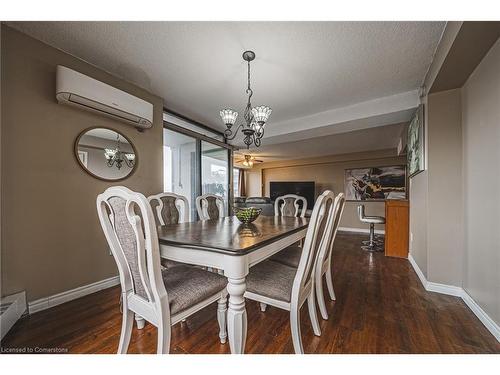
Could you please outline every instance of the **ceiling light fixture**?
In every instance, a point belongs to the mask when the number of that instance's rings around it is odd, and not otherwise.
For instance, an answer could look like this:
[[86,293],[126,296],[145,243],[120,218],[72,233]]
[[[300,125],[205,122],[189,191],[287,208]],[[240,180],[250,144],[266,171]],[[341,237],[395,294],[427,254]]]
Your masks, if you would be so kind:
[[244,155],[244,159],[245,159],[242,164],[247,167],[253,167],[253,157],[250,155]]
[[233,133],[232,127],[235,123],[239,113],[231,109],[225,109],[220,111],[221,118],[227,128],[224,132],[224,136],[226,140],[233,140],[236,136],[240,127],[244,136],[243,143],[247,146],[247,150],[253,143],[258,148],[261,144],[261,140],[263,137],[266,123],[272,111],[270,107],[264,105],[252,108],[251,103],[251,98],[253,94],[250,83],[250,62],[255,59],[255,53],[252,51],[245,51],[242,56],[245,61],[247,61],[248,71],[248,85],[246,91],[248,97],[248,101],[244,113],[244,118],[245,122],[239,125]]
[[124,161],[128,167],[131,168],[135,165],[135,154],[131,153],[125,153],[121,151],[120,146],[120,136],[121,135],[117,134],[117,144],[114,149],[104,148],[104,154],[107,161],[107,166],[112,168],[115,164],[118,170],[120,170]]

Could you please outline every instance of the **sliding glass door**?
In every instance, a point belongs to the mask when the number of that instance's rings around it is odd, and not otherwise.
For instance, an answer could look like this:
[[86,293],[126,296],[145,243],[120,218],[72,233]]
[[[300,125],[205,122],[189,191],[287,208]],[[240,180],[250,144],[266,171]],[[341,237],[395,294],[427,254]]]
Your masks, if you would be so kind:
[[202,194],[206,194],[208,193],[217,195],[223,197],[226,212],[228,211],[229,195],[229,156],[228,149],[203,141],[201,143],[201,168]]
[[224,201],[226,214],[230,211],[229,203],[232,195],[230,189],[232,185],[229,180],[232,176],[230,150],[222,144],[215,144],[208,140],[199,138],[190,131],[189,135],[180,130],[174,130],[170,128],[164,128],[163,135],[164,185],[164,191],[183,195],[188,199],[190,207],[190,221],[198,220],[196,209],[196,196],[209,193],[221,196]]
[[198,168],[197,147],[197,139],[168,129],[164,129],[163,139],[164,138],[163,156],[164,164],[164,192],[172,192],[184,196],[188,199],[190,207],[190,220],[197,219],[195,201],[199,193],[198,184],[199,176],[197,172]]

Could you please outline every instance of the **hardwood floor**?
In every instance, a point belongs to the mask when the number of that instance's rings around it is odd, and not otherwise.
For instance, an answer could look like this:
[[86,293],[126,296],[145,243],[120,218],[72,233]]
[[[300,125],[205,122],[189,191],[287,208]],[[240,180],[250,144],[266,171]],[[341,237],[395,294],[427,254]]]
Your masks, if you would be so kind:
[[[328,321],[320,320],[322,337],[313,336],[305,304],[302,310],[302,335],[305,353],[500,353],[500,345],[459,298],[424,291],[408,260],[384,257],[383,253],[367,254],[358,247],[363,236],[339,232],[335,245],[333,260],[334,284],[337,300],[327,302],[330,317]],[[119,287],[114,287],[29,316],[19,321],[2,341],[2,348],[60,348],[71,353],[116,353],[121,325],[121,315],[119,309]],[[248,321],[247,353],[293,353],[288,313],[270,306],[265,313],[260,312],[257,304],[249,301],[247,305]],[[229,353],[229,344],[219,344],[215,303],[172,329],[171,353]],[[147,323],[145,328],[140,331],[134,328],[129,353],[156,353],[156,328]]]

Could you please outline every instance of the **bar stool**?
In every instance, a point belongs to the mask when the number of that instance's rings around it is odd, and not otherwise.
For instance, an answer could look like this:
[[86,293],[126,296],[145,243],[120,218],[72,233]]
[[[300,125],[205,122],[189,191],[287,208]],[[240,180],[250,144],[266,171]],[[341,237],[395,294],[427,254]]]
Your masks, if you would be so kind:
[[379,251],[383,251],[382,243],[375,238],[374,227],[375,224],[385,224],[385,218],[380,216],[365,216],[365,205],[358,205],[357,209],[358,211],[359,221],[370,224],[370,231],[369,240],[362,242],[366,245],[360,246],[363,250],[371,252]]

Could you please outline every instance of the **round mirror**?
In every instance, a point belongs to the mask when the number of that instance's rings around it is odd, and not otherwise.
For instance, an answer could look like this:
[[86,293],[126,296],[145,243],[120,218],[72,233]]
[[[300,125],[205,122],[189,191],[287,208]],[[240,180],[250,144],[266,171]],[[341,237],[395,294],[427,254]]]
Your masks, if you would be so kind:
[[82,168],[91,175],[97,178],[108,181],[115,181],[124,179],[133,173],[137,165],[137,153],[134,147],[128,139],[123,135],[114,130],[106,128],[93,128],[82,131],[75,142],[75,155]]

